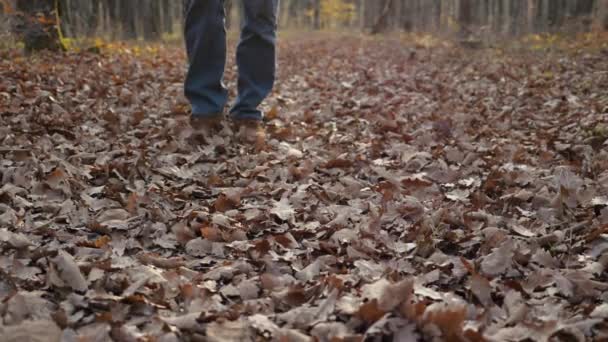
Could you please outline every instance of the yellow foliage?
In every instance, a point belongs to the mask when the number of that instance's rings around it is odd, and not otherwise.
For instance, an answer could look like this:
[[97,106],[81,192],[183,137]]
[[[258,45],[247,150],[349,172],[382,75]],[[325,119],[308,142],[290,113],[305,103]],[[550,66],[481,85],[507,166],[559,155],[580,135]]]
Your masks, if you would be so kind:
[[[320,0],[321,7],[320,10],[320,19],[323,27],[335,27],[342,24],[346,24],[353,20],[356,16],[356,7],[353,3],[349,3],[345,0]],[[311,19],[314,15],[314,9],[310,8],[305,14]]]
[[330,27],[342,23],[346,23],[350,21],[354,18],[356,13],[356,9],[354,4],[345,2],[345,0],[321,0],[321,19],[324,24]]
[[523,37],[520,41],[534,50],[553,50],[574,51],[588,49],[594,49],[605,48],[608,44],[608,32],[592,31],[593,32],[580,33],[573,37],[568,35],[543,33],[539,34],[530,34]]
[[74,39],[71,38],[67,38],[62,35],[59,36],[61,37],[59,37],[61,45],[65,47],[65,49],[71,51],[71,50],[75,50],[75,43]]
[[444,43],[442,40],[437,37],[436,37],[431,34],[419,34],[414,36],[413,40],[416,45],[422,46],[428,48],[438,46]]

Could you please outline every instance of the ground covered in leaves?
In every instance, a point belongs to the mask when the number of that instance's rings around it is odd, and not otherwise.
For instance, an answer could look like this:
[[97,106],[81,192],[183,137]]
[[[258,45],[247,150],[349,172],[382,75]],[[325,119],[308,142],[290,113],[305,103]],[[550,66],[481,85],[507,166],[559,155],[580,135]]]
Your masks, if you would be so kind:
[[[192,144],[184,120],[188,108],[181,91],[186,62],[180,46],[157,49],[125,48],[118,52],[47,54],[25,57],[17,52],[2,52],[0,71],[0,334],[4,341],[108,341],[248,341],[259,340],[300,341],[432,341],[581,341],[608,338],[608,198],[608,53],[604,51],[535,51],[465,50],[451,46],[417,47],[394,39],[373,39],[345,36],[283,40],[280,47],[280,76],[276,90],[266,105],[269,142],[258,154],[233,142],[228,128],[207,145]],[[236,70],[230,62],[226,83],[234,90]]]

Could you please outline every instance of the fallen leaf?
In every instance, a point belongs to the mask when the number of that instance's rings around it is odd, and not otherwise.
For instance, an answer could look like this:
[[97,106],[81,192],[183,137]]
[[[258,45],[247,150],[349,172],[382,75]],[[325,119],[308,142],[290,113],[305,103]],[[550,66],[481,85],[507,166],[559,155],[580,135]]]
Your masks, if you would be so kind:
[[290,204],[289,199],[283,198],[279,201],[274,203],[273,208],[269,212],[274,215],[280,219],[284,221],[288,221],[293,218],[295,214],[295,210],[293,208]]
[[52,260],[56,266],[59,273],[60,278],[70,287],[74,290],[80,292],[85,292],[88,288],[88,284],[86,280],[76,262],[73,256],[64,251],[59,251],[57,256]]
[[8,326],[0,327],[0,336],[2,336],[2,341],[9,342],[21,342],[25,341],[32,342],[58,342],[62,340],[62,331],[54,322],[49,320],[50,321],[24,321],[18,325],[14,326]]

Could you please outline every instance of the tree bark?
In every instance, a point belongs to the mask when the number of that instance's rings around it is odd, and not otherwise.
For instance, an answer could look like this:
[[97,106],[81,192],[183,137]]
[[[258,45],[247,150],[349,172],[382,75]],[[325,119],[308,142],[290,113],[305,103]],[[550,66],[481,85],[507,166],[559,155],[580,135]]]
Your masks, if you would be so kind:
[[598,20],[600,27],[604,30],[608,30],[608,0],[599,0],[600,2],[598,6],[599,6],[598,13]]
[[387,29],[389,16],[393,4],[393,0],[385,0],[384,7],[381,13],[377,19],[372,29],[371,33],[373,34],[377,34],[383,32]]
[[471,25],[472,27],[473,21],[472,0],[460,0],[460,3],[458,15],[458,19],[460,24],[460,28],[461,34],[467,34],[470,30]]
[[56,51],[65,49],[60,40],[57,18],[58,14],[56,13],[57,9],[55,6],[59,3],[52,0],[16,0],[16,10],[21,13],[21,20],[14,28],[15,33],[23,39],[27,53],[46,49]]
[[143,36],[145,40],[151,41],[160,40],[163,32],[162,28],[161,9],[161,3],[157,0],[146,0],[143,12],[143,18],[142,22],[143,30]]
[[118,0],[118,13],[120,20],[122,32],[122,38],[128,40],[132,40],[137,39],[136,19],[135,15],[136,11],[136,7],[135,6],[137,1],[131,0],[130,1]]
[[321,27],[321,0],[313,0],[313,26],[315,30],[319,30]]

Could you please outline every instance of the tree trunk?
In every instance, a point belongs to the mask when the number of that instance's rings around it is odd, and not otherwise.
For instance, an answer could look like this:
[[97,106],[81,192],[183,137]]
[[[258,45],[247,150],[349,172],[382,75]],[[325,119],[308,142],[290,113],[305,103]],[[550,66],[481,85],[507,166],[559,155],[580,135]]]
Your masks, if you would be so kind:
[[321,0],[313,0],[313,26],[315,30],[319,30],[321,27]]
[[61,42],[58,27],[59,24],[56,19],[58,15],[55,8],[56,2],[52,0],[16,0],[16,8],[22,15],[21,22],[16,25],[14,29],[18,36],[22,37],[25,45],[25,51],[30,52],[37,51],[46,49],[56,51],[65,49]]
[[373,34],[377,34],[383,32],[387,29],[389,16],[393,4],[393,0],[385,0],[384,7],[382,11],[376,21],[372,29],[371,33]]
[[136,19],[135,15],[136,11],[135,4],[136,6],[136,1],[132,0],[128,1],[121,0],[117,0],[118,9],[118,13],[120,20],[122,31],[122,38],[128,40],[132,40],[137,39]]
[[143,35],[144,39],[149,41],[160,40],[163,32],[162,28],[161,11],[161,3],[157,0],[146,0],[143,12],[143,18],[142,22],[143,30]]
[[467,36],[471,30],[471,27],[473,23],[473,15],[472,0],[460,0],[460,5],[458,11],[458,17],[460,29],[459,33],[463,36]]
[[600,28],[604,30],[608,30],[608,0],[598,0],[601,2],[597,5],[599,6],[598,11],[598,21]]

